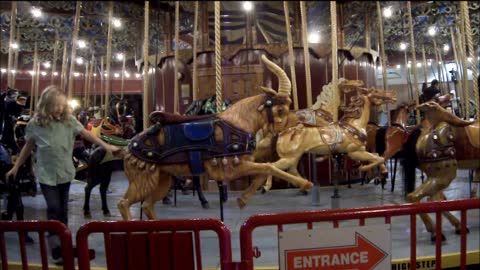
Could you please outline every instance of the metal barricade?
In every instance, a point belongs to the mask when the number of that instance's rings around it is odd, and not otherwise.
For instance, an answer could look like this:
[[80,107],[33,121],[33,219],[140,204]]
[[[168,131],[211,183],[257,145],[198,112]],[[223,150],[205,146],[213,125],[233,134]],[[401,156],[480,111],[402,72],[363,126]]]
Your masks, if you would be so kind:
[[50,232],[58,235],[61,244],[63,263],[63,270],[74,270],[74,258],[71,232],[66,225],[58,221],[52,220],[45,221],[32,220],[28,221],[0,221],[0,253],[2,269],[7,270],[9,269],[5,235],[6,232],[17,232],[20,246],[20,250],[22,269],[28,269],[29,262],[27,258],[26,235],[29,232],[37,232],[39,241],[42,270],[49,269],[48,260],[46,238],[45,233]]
[[214,219],[172,219],[171,220],[135,221],[91,222],[82,226],[77,233],[78,262],[80,270],[90,270],[90,264],[88,256],[88,236],[94,233],[103,233],[104,238],[107,269],[113,269],[117,270],[128,269],[202,269],[202,261],[200,241],[200,231],[214,231],[218,237],[220,265],[221,269],[232,269],[231,235],[229,230],[222,221]]
[[[416,270],[416,215],[423,213],[435,213],[436,227],[435,226],[436,235],[442,235],[442,212],[449,211],[461,211],[461,221],[460,252],[460,269],[466,269],[467,237],[467,210],[474,209],[480,209],[480,199],[464,199],[462,200],[396,205],[389,205],[370,207],[329,210],[296,212],[269,214],[260,214],[252,216],[243,224],[240,230],[241,269],[254,270],[254,265],[253,260],[254,256],[254,252],[258,253],[257,247],[253,247],[253,231],[257,228],[265,226],[277,226],[277,233],[283,231],[283,225],[307,223],[307,229],[312,230],[314,222],[332,222],[334,228],[339,228],[339,221],[358,220],[360,226],[365,226],[365,220],[372,218],[385,218],[385,224],[390,224],[392,217],[405,216],[410,216],[410,269]],[[436,237],[435,246],[435,265],[436,269],[442,269],[441,259],[442,251],[442,237]]]

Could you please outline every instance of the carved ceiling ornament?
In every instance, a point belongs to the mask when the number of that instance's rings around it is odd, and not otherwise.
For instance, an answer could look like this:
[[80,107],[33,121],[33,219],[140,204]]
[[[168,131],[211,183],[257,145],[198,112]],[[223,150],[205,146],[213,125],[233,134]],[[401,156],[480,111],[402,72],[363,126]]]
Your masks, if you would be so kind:
[[[48,59],[52,59],[55,39],[65,40],[69,50],[71,46],[75,1],[37,1],[35,2],[18,2],[17,24],[21,33],[20,44],[21,60],[23,64],[30,64],[32,57],[26,56],[33,53],[34,42],[37,42],[38,50]],[[438,45],[450,44],[450,26],[459,25],[458,2],[452,1],[426,1],[424,2],[412,2],[415,41],[418,48],[425,44],[426,54],[433,54],[431,37],[427,35],[429,26],[435,26],[437,30],[436,40]],[[365,45],[365,31],[369,28],[372,47],[367,49],[377,50],[378,34],[377,16],[375,2],[370,1],[344,1],[343,20],[344,41],[343,48],[350,51],[355,58],[364,53],[357,50]],[[142,54],[144,6],[134,2],[114,2],[114,16],[123,20],[123,29],[113,31],[112,52],[125,52],[128,58],[140,59]],[[108,1],[82,1],[79,38],[87,40],[88,50],[77,50],[77,54],[82,57],[101,56],[106,54]],[[267,44],[261,39],[256,46],[261,45],[273,55],[282,53],[286,43],[286,33],[282,2],[264,1],[254,3],[253,19],[255,23],[253,29],[259,36],[266,35],[273,43]],[[234,3],[222,2],[222,45],[231,42],[238,45],[226,50],[223,54],[228,57],[235,55],[240,48],[245,48],[245,13],[238,7],[242,2]],[[391,18],[384,18],[385,50],[397,51],[400,43],[409,41],[408,19],[406,12],[406,3],[402,1],[382,1],[381,7],[392,7],[393,13]],[[167,12],[170,12],[171,27],[174,27],[174,11],[175,1],[158,1],[153,4],[163,9],[152,9],[150,16],[150,55],[165,53],[166,23]],[[320,32],[321,44],[310,46],[313,51],[321,55],[327,50],[319,49],[330,45],[330,18],[329,3],[320,1],[307,1],[307,16],[308,30]],[[195,2],[181,1],[180,35],[184,37],[177,46],[182,50],[192,49],[193,10]],[[8,54],[8,43],[10,27],[10,9],[8,4],[3,4],[3,8],[0,12],[0,23],[1,33],[0,51],[4,54]],[[468,1],[473,39],[479,40],[480,16],[480,4],[475,1]],[[44,19],[33,19],[28,9],[33,3],[47,13]],[[209,20],[210,45],[213,45],[213,20]],[[293,4],[290,4],[292,24],[294,21]],[[176,47],[172,28],[172,50]],[[293,37],[299,29],[292,26]],[[364,26],[367,20],[370,27]],[[213,10],[211,3],[207,7]],[[60,42],[60,50],[64,43]],[[213,18],[213,12],[208,16]]]

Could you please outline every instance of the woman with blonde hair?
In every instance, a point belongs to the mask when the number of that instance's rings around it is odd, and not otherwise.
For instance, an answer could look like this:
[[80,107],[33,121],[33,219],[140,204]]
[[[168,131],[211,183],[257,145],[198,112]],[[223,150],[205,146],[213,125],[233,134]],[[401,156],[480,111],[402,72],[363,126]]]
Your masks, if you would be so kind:
[[[34,150],[34,171],[39,183],[47,205],[47,219],[52,220],[58,220],[68,226],[68,201],[70,184],[76,174],[72,158],[75,136],[79,134],[84,138],[92,143],[100,145],[115,155],[120,154],[121,150],[117,147],[106,143],[85,129],[81,123],[73,116],[67,103],[67,96],[58,86],[50,85],[42,93],[37,104],[34,116],[27,124],[25,138],[26,142],[19,156],[12,169],[6,173],[6,178],[17,174],[19,168]],[[55,263],[61,263],[61,249],[58,236],[50,234],[48,240],[52,255]]]

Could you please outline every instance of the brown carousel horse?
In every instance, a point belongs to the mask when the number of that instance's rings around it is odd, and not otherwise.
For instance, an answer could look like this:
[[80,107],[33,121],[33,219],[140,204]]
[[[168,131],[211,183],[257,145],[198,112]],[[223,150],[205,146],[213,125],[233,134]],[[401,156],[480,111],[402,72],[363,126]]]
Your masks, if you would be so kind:
[[[362,88],[356,85],[346,83],[338,85],[340,89],[346,93],[356,90],[361,94],[353,97],[348,107],[344,109],[345,113],[340,121],[323,125],[316,125],[300,124],[295,127],[287,129],[279,134],[276,145],[276,151],[279,157],[278,161],[271,163],[266,163],[269,167],[278,168],[282,170],[291,170],[295,168],[303,154],[308,152],[323,156],[345,153],[351,158],[358,161],[368,162],[368,164],[358,167],[362,172],[376,166],[383,166],[383,172],[386,173],[386,169],[384,165],[384,159],[375,154],[367,152],[365,147],[366,143],[366,134],[365,130],[369,117],[371,104],[379,105],[388,102],[393,102],[396,100],[395,93],[391,91],[381,91]],[[243,207],[251,194],[263,183],[264,179],[255,179],[250,187],[250,192],[245,192],[237,201],[240,207]]]
[[[391,111],[393,119],[390,126],[379,126],[375,123],[369,122],[367,126],[367,151],[381,155],[386,161],[392,158],[395,158],[395,165],[392,173],[391,186],[391,193],[394,189],[396,171],[397,159],[402,149],[404,144],[407,140],[411,128],[407,126],[410,111],[411,111],[414,105],[410,105],[405,103],[400,105],[399,105],[397,109]],[[382,178],[380,181],[383,189],[386,182],[386,178]],[[365,176],[370,178],[371,171]]]
[[[425,119],[422,122],[421,127],[413,132],[405,146],[414,151],[406,151],[406,158],[412,161],[404,166],[405,174],[405,178],[411,181],[415,181],[415,168],[418,168],[427,175],[426,181],[414,191],[407,195],[408,202],[418,202],[427,196],[429,201],[434,201],[445,200],[446,198],[443,192],[456,177],[456,172],[458,168],[462,169],[475,169],[477,173],[477,181],[480,167],[478,160],[480,159],[480,141],[479,124],[478,120],[474,122],[465,121],[455,116],[433,100],[420,105],[419,109],[423,111]],[[432,219],[426,214],[421,214],[420,216],[426,227],[427,231],[431,233],[431,238],[433,242],[436,238],[435,229]],[[448,212],[443,212],[445,216],[454,227],[457,234],[461,233],[461,226],[459,221],[455,216]],[[446,239],[442,232],[442,240]]]
[[[99,185],[102,208],[103,215],[107,217],[111,216],[108,206],[106,196],[111,179],[112,171],[122,169],[123,165],[123,160],[115,157],[106,151],[101,147],[97,147],[88,154],[87,172],[87,184],[85,187],[85,193],[83,210],[85,218],[91,218],[90,205],[90,197],[92,189]],[[96,126],[96,131],[98,136],[108,143],[116,145],[120,147],[125,147],[128,143],[130,138],[134,136],[135,132],[133,120],[130,116],[127,101],[121,99],[113,98],[110,103],[109,117],[101,120]]]
[[207,116],[194,116],[190,117],[158,112],[151,113],[150,117],[156,124],[133,138],[124,159],[125,172],[129,182],[129,186],[123,197],[117,204],[124,220],[131,220],[130,205],[143,200],[142,208],[149,219],[156,219],[154,208],[155,203],[166,195],[171,185],[173,175],[180,176],[187,176],[207,174],[209,178],[218,181],[228,181],[251,175],[266,175],[270,174],[288,181],[302,189],[308,189],[312,187],[312,183],[302,178],[292,175],[263,163],[255,163],[252,155],[255,143],[255,132],[268,125],[271,132],[275,133],[283,130],[291,102],[291,83],[286,74],[282,69],[262,55],[262,60],[269,70],[279,78],[279,92],[262,86],[263,94],[245,98],[232,105],[223,112],[216,114],[214,118]]

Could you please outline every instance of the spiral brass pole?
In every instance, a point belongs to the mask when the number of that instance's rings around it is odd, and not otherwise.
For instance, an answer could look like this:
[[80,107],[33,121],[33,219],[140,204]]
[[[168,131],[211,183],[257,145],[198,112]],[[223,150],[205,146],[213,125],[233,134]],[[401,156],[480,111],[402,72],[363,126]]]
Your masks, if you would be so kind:
[[295,63],[293,47],[293,43],[291,31],[290,25],[291,26],[289,10],[289,2],[287,1],[283,1],[284,7],[285,18],[287,37],[288,46],[289,54],[289,61],[291,77],[292,87],[292,91],[294,106],[294,110],[298,110],[299,108],[298,100],[297,87],[296,78],[295,67]]
[[222,88],[221,57],[221,40],[220,23],[221,25],[220,16],[220,1],[214,1],[215,19],[215,25],[214,23],[215,31],[215,53],[216,87],[216,104],[217,112],[221,112],[221,104],[223,99],[222,96]]
[[[308,44],[307,33],[306,10],[305,1],[301,1],[300,4],[301,19],[302,29],[302,38],[304,57],[305,72],[306,86],[306,96],[307,106],[308,108],[312,107],[312,94],[311,83],[310,60],[309,48]],[[330,3],[334,3],[333,1]],[[333,30],[333,25],[332,28]]]
[[179,69],[179,37],[179,1],[176,1],[175,4],[175,49],[174,54],[175,58],[174,73],[174,113],[179,113],[179,75],[178,77]]
[[105,90],[104,117],[107,117],[109,114],[110,99],[111,87],[111,79],[112,73],[111,75],[112,43],[112,34],[113,6],[113,1],[109,1],[108,16],[107,44],[106,61],[106,73]]
[[12,84],[12,69],[14,53],[12,45],[14,43],[15,37],[15,30],[16,20],[17,8],[16,1],[12,1],[11,3],[11,7],[10,28],[10,33],[8,50],[8,54],[7,75],[7,86],[11,86]]
[[[410,33],[410,40],[411,44],[410,45],[412,57],[412,63],[414,79],[415,99],[416,106],[418,109],[419,101],[418,102],[419,97],[418,81],[417,74],[416,60],[415,47],[415,42],[414,37],[411,7],[411,1],[407,1],[407,10],[409,23]],[[420,122],[420,116],[419,111],[420,110],[416,109],[416,120],[418,125]]]
[[[463,1],[460,3],[464,6],[463,10],[464,14],[463,14],[465,22],[466,37],[469,55],[471,59],[472,78],[474,103],[475,104],[476,112],[475,118],[479,120],[480,112],[479,114],[480,106],[480,101],[478,85],[477,59],[475,56],[472,33],[469,15],[468,6],[468,1]],[[469,97],[470,91],[468,91],[467,99],[467,103],[469,103]],[[467,114],[467,120],[470,116],[470,114]],[[478,45],[478,38],[477,43]]]
[[[384,91],[386,91],[388,87],[387,75],[386,68],[386,59],[384,41],[383,24],[382,13],[380,3],[379,1],[376,1],[377,10],[377,14],[379,26],[380,42],[379,42],[381,54],[382,75],[383,81],[383,85]],[[388,104],[386,104],[387,117],[388,121],[388,127],[389,125],[390,127],[391,123],[390,111],[388,107]]]
[[78,35],[80,24],[80,23],[81,1],[77,1],[76,4],[76,10],[74,22],[74,26],[72,42],[71,55],[70,59],[71,59],[69,75],[68,88],[68,94],[67,92],[68,99],[71,99],[73,95],[74,89],[74,74],[75,70],[76,48],[78,39]]
[[199,6],[199,2],[197,1],[195,2],[194,21],[194,26],[193,33],[194,31],[193,40],[193,65],[192,92],[192,99],[197,101],[197,97],[199,93],[198,84],[197,72],[198,68],[197,66],[198,34],[198,20]]
[[149,122],[148,115],[149,117],[148,106],[148,80],[149,58],[149,1],[145,1],[144,16],[144,34],[143,55],[144,65],[143,76],[144,74],[143,81],[143,128],[145,131],[148,127]]

